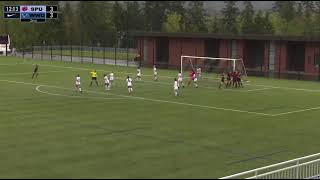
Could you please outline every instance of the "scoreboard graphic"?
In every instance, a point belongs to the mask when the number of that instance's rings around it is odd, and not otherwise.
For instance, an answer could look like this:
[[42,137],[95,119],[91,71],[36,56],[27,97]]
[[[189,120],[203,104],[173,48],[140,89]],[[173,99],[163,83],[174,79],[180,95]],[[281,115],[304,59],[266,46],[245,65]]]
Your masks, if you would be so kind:
[[21,5],[17,6],[4,6],[4,18],[7,19],[20,19],[21,22],[45,22],[48,20],[53,19],[57,19],[58,17],[58,7],[56,6],[35,5],[34,5]]

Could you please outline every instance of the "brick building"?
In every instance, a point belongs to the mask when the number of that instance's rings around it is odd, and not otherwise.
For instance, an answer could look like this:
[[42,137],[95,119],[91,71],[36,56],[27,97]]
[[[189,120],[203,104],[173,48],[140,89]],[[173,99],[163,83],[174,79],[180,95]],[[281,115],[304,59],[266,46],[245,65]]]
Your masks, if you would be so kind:
[[219,34],[197,33],[176,33],[136,32],[132,34],[136,39],[138,51],[142,60],[143,64],[150,65],[154,64],[165,65],[169,67],[180,65],[180,59],[181,55],[186,55],[229,58],[242,58],[249,74],[254,75],[262,74],[263,75],[277,75],[285,77],[293,75],[305,76],[313,77],[313,79],[318,79],[320,75],[320,70],[318,64],[320,64],[320,37],[302,36],[286,36],[264,35],[233,35]]

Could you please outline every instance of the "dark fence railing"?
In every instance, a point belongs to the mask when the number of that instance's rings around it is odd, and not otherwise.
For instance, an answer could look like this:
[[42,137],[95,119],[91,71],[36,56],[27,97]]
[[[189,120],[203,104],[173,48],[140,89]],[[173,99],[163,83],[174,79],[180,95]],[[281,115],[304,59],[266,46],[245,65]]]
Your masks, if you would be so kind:
[[59,61],[64,61],[85,63],[106,64],[120,65],[131,66],[137,66],[141,64],[137,49],[131,48],[126,48],[104,47],[85,46],[77,45],[32,45],[32,46],[18,49],[18,54],[24,58],[28,58],[44,60]]

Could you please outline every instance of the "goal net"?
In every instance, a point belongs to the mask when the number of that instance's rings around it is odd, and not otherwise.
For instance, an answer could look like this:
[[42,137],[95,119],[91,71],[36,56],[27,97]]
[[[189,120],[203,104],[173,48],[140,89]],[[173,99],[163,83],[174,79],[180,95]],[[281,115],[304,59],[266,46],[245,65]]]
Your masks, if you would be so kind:
[[241,75],[242,80],[247,81],[247,74],[246,69],[244,63],[242,59],[222,58],[205,57],[195,56],[181,56],[181,59],[180,70],[183,75],[184,79],[188,78],[190,70],[194,70],[196,72],[199,67],[201,68],[202,76],[199,80],[199,84],[205,85],[212,86],[216,83],[220,83],[220,78],[222,73],[224,72],[225,74],[236,71],[240,72],[242,76]]

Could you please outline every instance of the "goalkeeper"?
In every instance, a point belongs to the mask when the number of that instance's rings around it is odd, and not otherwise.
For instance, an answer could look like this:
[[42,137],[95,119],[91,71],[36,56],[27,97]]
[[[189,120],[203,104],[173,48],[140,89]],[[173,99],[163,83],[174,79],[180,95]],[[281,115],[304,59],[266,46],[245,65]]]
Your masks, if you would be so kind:
[[93,81],[95,81],[96,85],[99,86],[98,84],[97,77],[98,76],[96,70],[95,70],[91,72],[91,80],[92,78],[90,85],[91,88],[92,86]]

